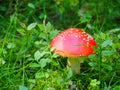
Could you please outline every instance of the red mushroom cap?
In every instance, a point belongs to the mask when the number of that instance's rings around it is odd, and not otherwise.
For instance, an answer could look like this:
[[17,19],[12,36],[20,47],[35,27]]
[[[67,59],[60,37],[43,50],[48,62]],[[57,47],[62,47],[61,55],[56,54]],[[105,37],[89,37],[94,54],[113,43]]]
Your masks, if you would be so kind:
[[97,45],[94,39],[88,34],[84,31],[77,28],[70,28],[62,32],[55,37],[50,44],[50,47],[54,47],[55,48],[55,52],[60,55],[66,57],[74,57],[83,56],[87,56],[96,52],[94,51],[93,47],[97,47]]

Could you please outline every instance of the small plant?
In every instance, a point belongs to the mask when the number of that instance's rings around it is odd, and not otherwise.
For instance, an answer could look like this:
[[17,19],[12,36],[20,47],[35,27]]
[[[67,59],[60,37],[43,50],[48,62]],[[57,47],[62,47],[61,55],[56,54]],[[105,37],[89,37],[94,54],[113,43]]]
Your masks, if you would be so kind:
[[93,81],[92,79],[88,88],[88,90],[100,90],[100,81],[98,81],[95,79],[93,79]]

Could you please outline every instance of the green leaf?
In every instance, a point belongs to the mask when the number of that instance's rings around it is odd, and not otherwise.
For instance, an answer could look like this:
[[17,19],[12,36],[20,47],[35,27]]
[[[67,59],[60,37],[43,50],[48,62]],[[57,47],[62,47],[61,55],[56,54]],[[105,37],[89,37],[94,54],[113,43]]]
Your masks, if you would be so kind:
[[102,43],[102,47],[107,47],[109,44],[111,46],[113,44],[112,40],[109,39],[107,40]]
[[43,24],[37,24],[40,30],[44,30],[44,28]]
[[118,39],[120,39],[120,34],[118,34]]
[[111,71],[112,70],[113,70],[112,66],[110,64],[102,63],[102,67],[106,69]]
[[115,90],[120,90],[120,84],[119,86],[116,86],[112,89]]
[[39,37],[43,39],[46,39],[46,33],[40,33]]
[[22,35],[25,35],[25,30],[23,29],[17,29],[17,32]]
[[53,58],[57,58],[58,56],[59,55],[55,53],[52,55]]
[[25,29],[26,29],[26,27],[25,23],[20,22],[21,27]]
[[33,9],[35,9],[35,5],[32,3],[28,3],[28,6]]
[[107,35],[105,33],[101,32],[100,33],[100,38],[104,40],[105,40]]
[[48,31],[50,31],[53,27],[51,23],[49,21],[46,25],[47,32]]
[[34,80],[36,79],[28,79],[28,82],[33,83],[37,82]]
[[37,50],[34,54],[34,56],[35,60],[39,60],[41,56],[39,55],[41,55],[39,51]]
[[73,74],[71,69],[68,69],[67,78],[67,79],[71,78]]
[[20,84],[19,89],[20,90],[28,90],[28,88],[24,86],[21,86]]
[[96,79],[92,79],[94,80],[91,80],[90,85],[94,87],[97,87],[95,86],[100,85],[100,81],[97,81]]
[[48,78],[49,77],[49,73],[45,72],[38,72],[35,74],[35,78]]
[[9,49],[17,47],[16,46],[16,44],[14,43],[8,43],[7,48]]
[[97,63],[95,62],[89,62],[89,65],[92,67],[96,67],[97,65]]
[[102,53],[103,56],[110,56],[114,54],[114,51],[112,50],[103,50]]
[[47,78],[50,76],[46,71],[45,76]]
[[40,19],[43,19],[47,17],[48,16],[44,13],[41,13],[39,16]]
[[62,85],[60,84],[64,82],[64,79],[63,78],[59,76],[57,79],[57,84],[60,85]]
[[57,30],[54,30],[50,31],[50,39],[52,39],[60,32]]
[[92,16],[88,13],[84,14],[83,17],[82,15],[80,19],[81,23],[89,22]]
[[40,65],[36,63],[32,63],[31,65],[30,63],[30,67],[34,68],[39,67],[40,67]]
[[43,72],[38,72],[35,74],[35,78],[38,78],[36,79],[41,78],[45,77],[45,76]]
[[39,63],[41,68],[43,68],[47,65],[45,64],[50,62],[50,60],[48,59],[41,59]]
[[116,28],[111,30],[107,33],[115,33],[120,32],[120,28]]
[[27,30],[31,30],[36,27],[37,23],[31,23],[27,28]]
[[0,66],[5,64],[6,63],[4,59],[2,58],[0,58]]

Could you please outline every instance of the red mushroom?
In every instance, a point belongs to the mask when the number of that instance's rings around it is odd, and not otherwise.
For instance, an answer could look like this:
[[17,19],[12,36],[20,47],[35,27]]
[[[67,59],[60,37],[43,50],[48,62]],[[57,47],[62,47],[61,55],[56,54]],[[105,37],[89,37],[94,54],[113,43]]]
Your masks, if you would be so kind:
[[51,49],[52,47],[56,48],[53,50],[59,55],[64,57],[68,57],[68,64],[67,66],[71,67],[71,68],[73,72],[73,73],[78,74],[80,73],[80,64],[83,63],[84,59],[83,61],[84,58],[83,57],[96,53],[95,52],[93,48],[93,47],[97,47],[97,45],[94,39],[88,34],[84,31],[77,28],[70,28],[62,32],[55,37],[50,44]]

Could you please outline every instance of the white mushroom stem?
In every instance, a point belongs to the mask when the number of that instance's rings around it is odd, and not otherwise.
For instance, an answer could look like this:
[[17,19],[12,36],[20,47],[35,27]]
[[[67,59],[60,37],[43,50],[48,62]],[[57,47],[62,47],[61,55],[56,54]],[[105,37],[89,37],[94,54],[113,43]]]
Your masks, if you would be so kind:
[[67,68],[71,68],[72,72],[75,74],[79,74],[80,72],[81,67],[81,63],[85,62],[84,61],[84,57],[78,57],[74,58],[68,58],[67,64]]

